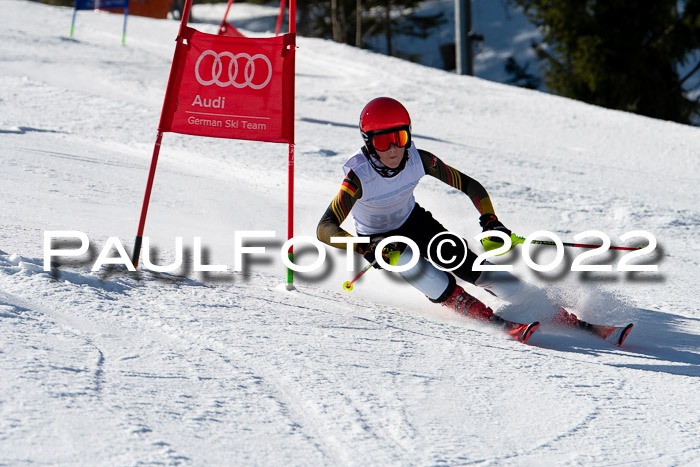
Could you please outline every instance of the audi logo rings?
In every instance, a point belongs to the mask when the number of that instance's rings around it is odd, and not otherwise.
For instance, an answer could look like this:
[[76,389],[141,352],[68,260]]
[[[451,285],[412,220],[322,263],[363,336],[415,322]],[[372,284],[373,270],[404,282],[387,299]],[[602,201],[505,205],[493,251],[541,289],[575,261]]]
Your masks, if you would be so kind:
[[[261,54],[250,55],[246,53],[234,54],[230,52],[225,52],[217,53],[212,50],[207,50],[200,55],[195,65],[195,75],[198,82],[204,86],[209,86],[215,84],[221,87],[225,87],[231,85],[239,89],[247,87],[254,89],[262,89],[269,83],[272,78],[272,65],[269,59],[265,55]],[[205,57],[213,56],[211,68],[211,79],[207,80],[203,79],[200,70],[200,66]],[[267,64],[267,75],[265,80],[259,84],[255,84],[253,81],[256,75],[256,63],[262,63]],[[240,59],[246,60],[243,70],[243,75],[244,81],[240,82],[236,81],[240,69],[239,62]],[[224,58],[228,59],[227,75],[226,79],[221,79],[224,72]]]

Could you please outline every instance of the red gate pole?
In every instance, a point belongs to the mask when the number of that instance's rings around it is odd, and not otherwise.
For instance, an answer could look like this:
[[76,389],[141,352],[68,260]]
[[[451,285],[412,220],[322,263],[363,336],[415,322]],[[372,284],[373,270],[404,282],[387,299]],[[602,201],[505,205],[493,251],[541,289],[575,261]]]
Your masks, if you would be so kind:
[[[292,0],[290,1],[289,12],[289,32],[291,33],[295,33],[296,31],[296,0]],[[284,5],[285,1],[286,0],[282,0],[282,5]]]
[[222,29],[226,23],[228,13],[234,0],[228,0],[228,2],[226,10],[221,22],[220,25],[218,33],[221,34]]
[[132,256],[132,263],[136,269],[138,266],[143,234],[153,183],[163,135],[163,131],[158,131],[151,162],[149,172],[147,184],[142,206],[141,214]]
[[[162,140],[163,133],[159,122],[159,127],[150,166],[147,184],[142,207],[140,219],[132,255],[132,264],[137,268],[139,260],[146,217],[148,209],[156,168]],[[192,3],[192,0],[186,0],[183,10],[180,27],[177,40],[180,40],[188,22]],[[171,66],[170,76],[168,80],[168,86],[172,79],[173,69]],[[165,103],[168,100],[167,91],[166,92]]]
[[[288,157],[288,233],[288,240],[293,238],[294,226],[294,170],[295,146],[293,142],[289,144]],[[296,33],[296,0],[291,0],[289,7],[289,33]],[[287,267],[287,282],[286,287],[289,291],[294,289],[293,282],[293,271]],[[293,248],[291,245],[288,251],[289,260],[293,263]],[[281,0],[281,12],[283,11],[285,0]],[[278,32],[281,21],[278,20]],[[294,141],[294,134],[291,139]]]
[[[295,147],[293,143],[289,144],[288,159],[288,213],[287,240],[292,239],[294,234],[294,151]],[[294,289],[293,282],[293,271],[289,268],[287,268],[287,274],[286,287],[289,291]],[[289,261],[293,263],[293,246],[289,246],[288,255]]]
[[[279,35],[281,29],[281,25],[283,17],[284,10],[286,5],[286,0],[280,0],[280,11],[279,11],[276,25],[275,36]],[[290,34],[292,31],[293,33],[292,28],[290,23]],[[291,9],[290,11],[290,21],[291,19]],[[290,9],[291,7],[291,2],[290,4]]]

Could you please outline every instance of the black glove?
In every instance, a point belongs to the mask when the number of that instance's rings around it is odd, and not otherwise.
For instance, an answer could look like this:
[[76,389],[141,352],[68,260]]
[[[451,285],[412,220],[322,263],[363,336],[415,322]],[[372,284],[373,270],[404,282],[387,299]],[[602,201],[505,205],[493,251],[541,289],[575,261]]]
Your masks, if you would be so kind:
[[[500,222],[495,214],[485,214],[480,217],[479,221],[483,232],[492,231],[499,231],[505,233],[509,238],[511,235],[511,231],[508,229]],[[502,238],[496,237],[487,237],[489,241],[496,243],[503,244]]]
[[[374,263],[373,268],[382,269],[381,265],[377,262],[375,262],[376,258],[376,251],[377,245],[386,237],[382,236],[372,238],[369,244],[358,244],[357,250],[370,264]],[[386,254],[392,251],[401,251],[400,247],[398,243],[392,242],[384,246],[382,253],[383,259],[388,263]]]

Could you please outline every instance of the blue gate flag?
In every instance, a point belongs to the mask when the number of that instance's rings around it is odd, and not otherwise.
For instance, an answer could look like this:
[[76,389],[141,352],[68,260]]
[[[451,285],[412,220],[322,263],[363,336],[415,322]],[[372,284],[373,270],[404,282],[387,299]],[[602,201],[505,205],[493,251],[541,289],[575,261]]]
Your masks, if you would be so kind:
[[126,28],[128,13],[129,0],[75,0],[69,37],[72,38],[74,33],[74,29],[77,11],[82,10],[109,9],[115,9],[124,8],[124,18],[122,34],[122,46],[125,42],[126,32]]
[[124,8],[128,7],[129,0],[75,0],[75,10],[111,9]]

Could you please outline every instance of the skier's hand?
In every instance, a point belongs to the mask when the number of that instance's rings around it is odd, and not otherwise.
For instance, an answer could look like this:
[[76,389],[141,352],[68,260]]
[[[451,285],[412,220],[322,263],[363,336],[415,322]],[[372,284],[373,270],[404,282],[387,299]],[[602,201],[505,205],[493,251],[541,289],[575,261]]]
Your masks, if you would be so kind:
[[[376,249],[378,245],[385,237],[376,237],[368,244],[358,244],[357,251],[362,254],[366,261],[373,265],[373,268],[382,269],[381,265],[377,262],[375,262],[376,258]],[[385,262],[390,263],[389,254],[394,251],[401,251],[400,247],[398,243],[392,242],[383,247],[382,256]]]
[[[485,214],[480,217],[480,225],[484,231],[482,232],[495,231],[503,232],[506,236],[511,237],[512,232],[508,229],[500,222],[495,214]],[[493,236],[494,237],[487,237],[481,240],[483,246],[488,251],[501,247],[504,243],[501,238]]]

